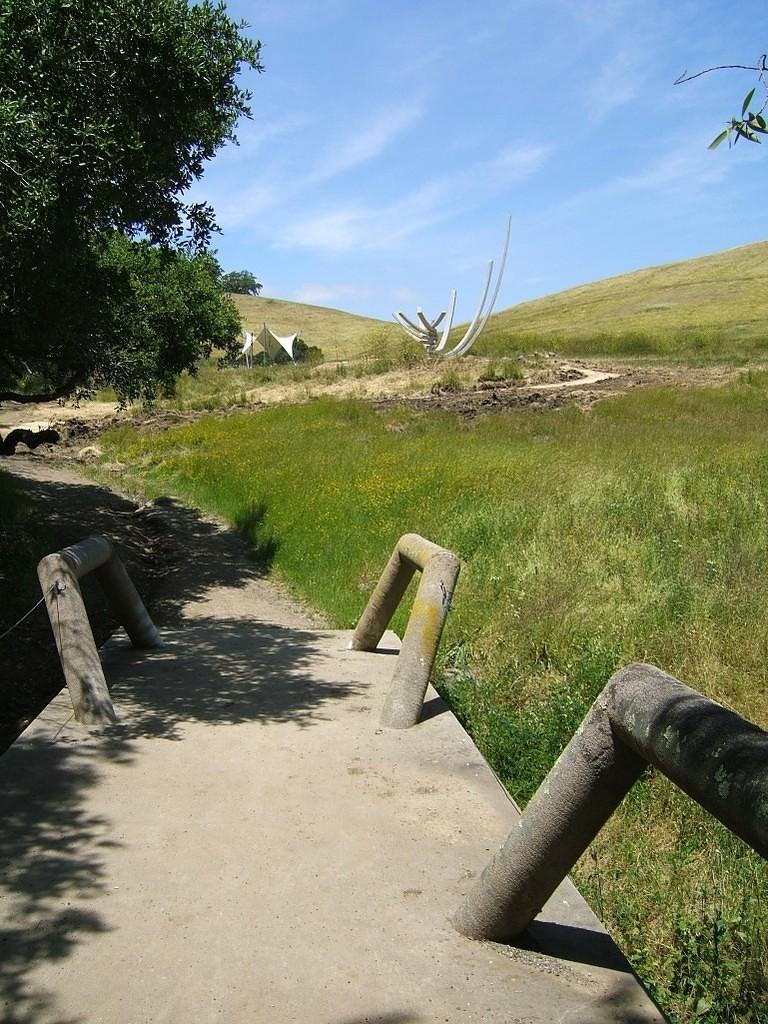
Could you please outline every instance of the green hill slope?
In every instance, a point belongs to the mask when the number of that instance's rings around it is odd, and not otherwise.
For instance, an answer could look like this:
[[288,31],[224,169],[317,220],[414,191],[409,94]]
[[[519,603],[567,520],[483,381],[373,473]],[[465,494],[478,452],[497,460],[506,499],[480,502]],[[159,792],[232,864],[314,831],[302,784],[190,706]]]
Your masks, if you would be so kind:
[[320,347],[326,359],[339,359],[350,358],[373,351],[382,339],[396,339],[400,333],[396,324],[344,312],[339,310],[273,298],[231,295],[243,319],[245,328],[250,331],[259,331],[265,322],[272,331],[286,335],[300,330],[302,338],[307,344]]
[[[716,358],[744,357],[768,353],[768,240],[686,261],[652,267],[590,283],[494,313],[474,351],[483,354],[508,355],[540,349],[553,349],[572,356],[621,355],[646,355]],[[275,331],[286,334],[299,330],[307,344],[319,346],[327,359],[353,358],[381,347],[382,342],[406,339],[396,324],[328,308],[273,298],[233,295],[247,330],[259,331],[264,321]],[[456,327],[451,336],[457,340],[467,325]]]
[[645,269],[573,288],[498,312],[490,320],[477,346],[477,352],[505,354],[545,347],[576,355],[612,354],[705,355],[713,356],[746,355],[768,350],[768,242],[760,242],[694,259]]

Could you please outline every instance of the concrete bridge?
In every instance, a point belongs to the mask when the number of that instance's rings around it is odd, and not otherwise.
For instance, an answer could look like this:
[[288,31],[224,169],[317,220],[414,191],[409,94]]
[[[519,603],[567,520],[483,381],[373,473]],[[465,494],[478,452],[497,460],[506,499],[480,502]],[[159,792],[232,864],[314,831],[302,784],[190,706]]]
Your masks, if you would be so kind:
[[657,1024],[664,1019],[638,983],[618,949],[570,882],[562,883],[520,943],[514,945],[471,940],[458,933],[449,920],[520,814],[440,697],[429,690],[421,722],[407,731],[383,729],[379,721],[396,661],[399,639],[387,632],[375,654],[349,650],[350,634],[322,629],[250,571],[237,539],[223,530],[206,543],[206,564],[195,565],[197,583],[156,618],[166,645],[161,651],[138,652],[119,633],[101,652],[119,723],[95,730],[75,722],[67,690],[58,696],[0,760],[0,962],[2,1019],[10,1024],[138,1024],[142,1022],[301,1022],[305,1024],[417,1024],[421,1022],[538,1022]]

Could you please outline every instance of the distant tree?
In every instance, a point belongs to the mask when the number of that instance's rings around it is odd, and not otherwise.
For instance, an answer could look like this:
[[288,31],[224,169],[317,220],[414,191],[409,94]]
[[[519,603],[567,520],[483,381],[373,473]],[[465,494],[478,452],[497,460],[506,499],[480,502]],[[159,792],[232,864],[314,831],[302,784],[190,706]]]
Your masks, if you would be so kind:
[[756,143],[761,143],[760,135],[768,134],[768,128],[764,114],[768,103],[768,69],[766,65],[768,55],[763,54],[755,66],[741,65],[722,65],[705,69],[690,76],[685,72],[675,81],[675,85],[684,83],[714,71],[738,69],[758,72],[758,83],[761,94],[755,103],[755,94],[758,90],[758,86],[754,86],[746,95],[742,103],[740,117],[731,117],[722,131],[713,139],[708,148],[714,149],[727,139],[730,146],[736,144],[740,138]]
[[216,225],[210,206],[184,200],[184,191],[203,174],[204,165],[233,134],[238,117],[249,114],[249,95],[236,84],[241,65],[259,69],[260,43],[248,40],[221,4],[203,0],[0,0],[0,399],[48,400],[111,383],[124,398],[168,387],[175,373],[194,364],[212,345],[234,348],[240,328],[221,287],[220,270],[206,249]]
[[233,293],[249,295],[259,295],[262,289],[262,285],[251,272],[244,270],[239,271],[232,271],[223,275],[222,282],[223,289],[228,292]]
[[293,345],[293,360],[282,348],[270,359],[263,353],[257,356],[259,362],[264,362],[268,365],[284,365],[292,362],[294,363],[307,362],[311,364],[316,364],[322,362],[324,358],[323,350],[316,346],[310,345],[297,336]]

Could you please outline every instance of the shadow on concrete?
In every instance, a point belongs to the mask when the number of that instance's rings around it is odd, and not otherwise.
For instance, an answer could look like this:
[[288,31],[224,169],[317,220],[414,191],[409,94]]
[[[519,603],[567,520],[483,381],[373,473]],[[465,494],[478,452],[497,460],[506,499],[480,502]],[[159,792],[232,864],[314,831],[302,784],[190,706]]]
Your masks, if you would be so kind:
[[[86,752],[38,740],[17,746],[0,761],[0,810],[0,875],[4,889],[2,921],[0,928],[0,1003],[6,1024],[32,1024],[56,1009],[51,995],[27,982],[28,969],[44,960],[53,964],[67,959],[73,946],[94,934],[107,930],[103,920],[91,911],[80,910],[71,898],[73,891],[88,898],[105,889],[104,864],[99,851],[112,843],[109,822],[84,810],[83,794],[98,781],[100,772]],[[87,1018],[57,1018],[63,1024],[79,1024]],[[131,756],[124,750],[121,757]]]
[[324,716],[324,706],[366,691],[365,684],[319,680],[313,677],[312,668],[323,657],[315,651],[320,632],[275,626],[245,619],[194,618],[185,622],[182,628],[163,631],[166,647],[158,651],[137,652],[126,641],[113,641],[103,662],[120,723],[104,731],[118,744],[139,736],[153,736],[168,740],[181,739],[179,725],[187,720],[221,726],[252,721],[292,721],[305,728]]
[[[35,525],[14,548],[12,587],[0,578],[0,632],[19,618],[40,596],[36,573],[37,562],[45,555],[100,532],[114,542],[120,556],[155,621],[160,625],[180,624],[180,599],[200,599],[214,586],[238,588],[264,576],[276,551],[276,541],[267,539],[253,550],[242,538],[165,497],[140,507],[106,488],[84,481],[75,470],[53,466],[28,457],[4,460],[3,469],[11,473],[15,485],[30,502],[29,517]],[[6,748],[65,683],[45,609],[41,607],[0,645],[0,752]],[[91,574],[80,583],[97,647],[102,644],[119,625],[96,579]],[[242,522],[242,528],[258,541],[266,510],[263,506],[251,509]]]
[[427,1019],[420,1015],[416,1016],[407,1012],[402,1013],[372,1014],[367,1014],[363,1017],[345,1018],[342,1020],[332,1022],[332,1024],[419,1024]]
[[423,705],[421,714],[419,719],[419,723],[425,722],[440,715],[450,711],[450,709],[445,701],[441,697],[437,696],[425,701]]
[[[167,500],[136,509],[132,502],[94,484],[45,480],[46,467],[40,467],[41,479],[17,477],[20,488],[31,499],[34,517],[44,526],[44,549],[29,552],[29,572],[33,574],[38,557],[99,532],[113,540],[135,584],[146,599],[153,616],[170,642],[164,651],[140,652],[116,643],[105,663],[108,684],[112,665],[119,666],[125,679],[112,692],[119,709],[123,701],[131,711],[122,724],[96,732],[84,746],[31,738],[13,746],[0,760],[0,879],[4,891],[0,935],[0,1004],[6,1024],[32,1024],[43,1018],[62,1024],[83,1024],[87,1017],[59,1017],[52,995],[31,981],[31,968],[65,962],[76,945],[108,927],[98,914],[78,907],[77,896],[90,900],[105,889],[103,850],[112,843],[110,821],[87,813],[87,792],[100,781],[99,760],[88,747],[97,742],[101,758],[126,764],[134,759],[136,737],[179,738],[179,723],[190,720],[218,725],[254,720],[293,720],[308,726],[329,701],[345,698],[354,688],[347,684],[317,683],[310,679],[313,633],[240,619],[181,618],[181,600],[201,598],[213,587],[240,588],[263,576],[275,549],[267,544],[254,553],[238,536]],[[38,662],[19,661],[20,678],[33,676],[40,681],[33,714],[61,689],[63,679],[50,625],[43,609],[31,632],[21,634],[14,640],[44,654]],[[83,580],[84,599],[98,644],[117,626],[95,579]],[[248,529],[257,530],[264,509],[252,513]],[[14,686],[3,661],[4,685]]]
[[[66,960],[75,945],[107,927],[97,914],[79,909],[72,893],[89,900],[106,886],[101,851],[114,842],[111,821],[87,814],[86,794],[99,783],[101,762],[131,764],[137,753],[135,739],[179,740],[186,720],[221,726],[249,721],[295,721],[303,727],[324,716],[323,707],[365,688],[351,683],[318,682],[311,674],[317,632],[271,626],[245,620],[193,619],[170,635],[164,651],[137,652],[125,642],[112,641],[105,661],[106,677],[116,676],[113,694],[122,722],[90,733],[88,740],[66,744],[66,732],[57,743],[25,738],[0,759],[0,875],[5,902],[0,929],[0,1005],[4,1005],[7,1024],[29,1024],[56,1014],[51,995],[31,983],[28,972],[42,962],[56,963]],[[414,1020],[405,1016],[392,1018],[392,1024]],[[60,1024],[82,1024],[80,1019],[70,1019]]]
[[548,921],[535,920],[528,927],[516,943],[517,947],[527,949],[560,959],[605,968],[626,973],[633,973],[631,966],[608,934],[585,928]]

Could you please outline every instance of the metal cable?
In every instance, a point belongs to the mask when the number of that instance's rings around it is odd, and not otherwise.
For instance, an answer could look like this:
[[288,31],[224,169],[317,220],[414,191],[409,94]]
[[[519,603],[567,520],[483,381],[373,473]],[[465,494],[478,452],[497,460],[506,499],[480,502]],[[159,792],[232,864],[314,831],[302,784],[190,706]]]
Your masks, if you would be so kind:
[[58,593],[58,582],[52,585],[45,594],[15,623],[1,634],[0,635],[0,642],[4,639],[27,619],[46,599],[49,593],[53,592],[55,589]]

